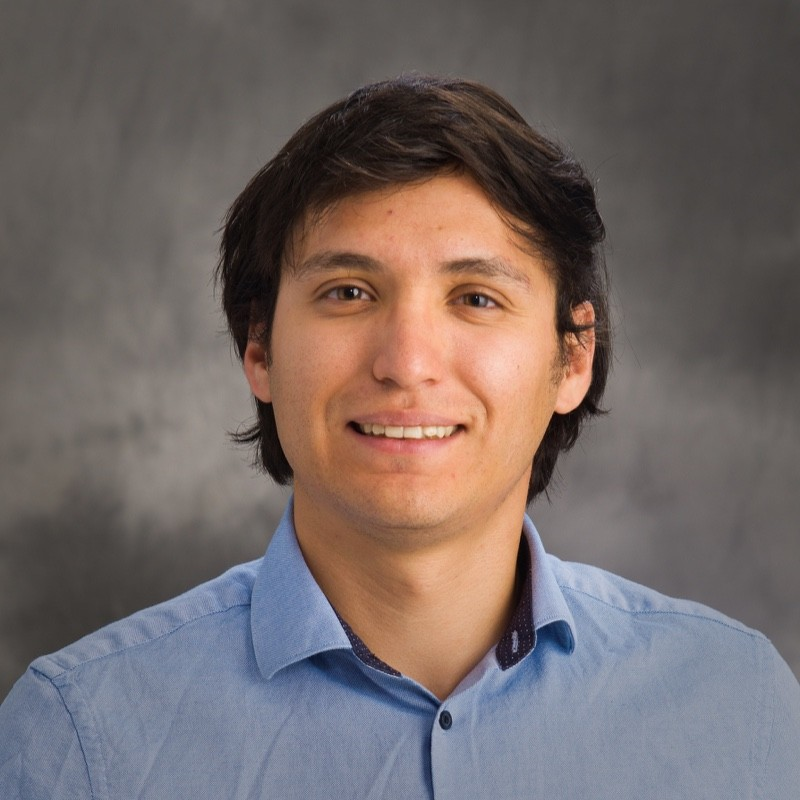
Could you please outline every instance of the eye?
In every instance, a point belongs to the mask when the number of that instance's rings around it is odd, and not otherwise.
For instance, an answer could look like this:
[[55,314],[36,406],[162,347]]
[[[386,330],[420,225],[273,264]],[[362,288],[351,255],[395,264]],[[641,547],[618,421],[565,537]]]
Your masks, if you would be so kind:
[[351,285],[342,285],[334,288],[327,292],[326,297],[335,300],[347,302],[372,299],[366,291],[360,287]]
[[485,294],[477,292],[471,292],[460,296],[459,301],[460,303],[471,308],[475,308],[479,309],[486,308],[496,308],[498,305],[492,298]]

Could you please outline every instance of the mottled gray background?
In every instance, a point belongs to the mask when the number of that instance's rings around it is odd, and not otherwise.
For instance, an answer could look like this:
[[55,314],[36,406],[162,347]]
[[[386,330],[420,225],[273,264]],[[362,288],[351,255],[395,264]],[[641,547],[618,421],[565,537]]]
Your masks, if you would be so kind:
[[412,69],[461,74],[487,82],[511,98],[527,118],[572,146],[595,174],[609,232],[619,350],[609,396],[612,415],[596,424],[563,465],[560,489],[534,515],[550,549],[566,557],[594,562],[670,593],[702,600],[765,631],[800,673],[799,394],[800,118],[800,2],[675,0],[661,2],[414,0],[389,4],[364,0],[194,0],[1,0],[0,5],[0,375],[0,698],[32,657],[262,552],[284,499],[226,441],[225,431],[250,415],[248,392],[224,336],[210,281],[222,214],[249,177],[309,114],[363,82]]

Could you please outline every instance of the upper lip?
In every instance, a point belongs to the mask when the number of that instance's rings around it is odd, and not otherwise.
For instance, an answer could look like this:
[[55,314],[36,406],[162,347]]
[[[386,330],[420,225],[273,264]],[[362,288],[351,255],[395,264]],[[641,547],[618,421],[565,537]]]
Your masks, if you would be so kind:
[[464,425],[450,417],[439,414],[408,410],[410,411],[397,411],[377,412],[356,416],[351,420],[356,424],[377,424],[385,426],[406,427],[424,427],[429,426],[446,427]]

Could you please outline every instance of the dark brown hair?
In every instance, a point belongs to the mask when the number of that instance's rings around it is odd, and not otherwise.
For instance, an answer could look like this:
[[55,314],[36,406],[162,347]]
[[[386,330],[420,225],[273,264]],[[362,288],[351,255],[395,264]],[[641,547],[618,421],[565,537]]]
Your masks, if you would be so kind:
[[[260,325],[267,351],[286,249],[298,224],[344,197],[387,186],[421,180],[441,173],[461,172],[473,178],[504,217],[548,261],[556,284],[556,327],[563,347],[567,336],[579,337],[586,332],[573,321],[572,308],[587,300],[594,306],[596,346],[590,388],[580,405],[569,414],[554,414],[534,458],[527,501],[547,489],[559,453],[572,447],[587,417],[601,413],[600,402],[605,388],[610,358],[606,268],[601,247],[605,230],[597,208],[593,186],[580,164],[560,147],[530,127],[507,101],[483,85],[458,79],[411,75],[365,86],[327,108],[305,123],[278,153],[252,179],[227,212],[216,276],[222,290],[222,303],[238,356],[242,358],[252,329]],[[272,406],[255,399],[257,418],[252,426],[233,435],[237,442],[256,446],[256,463],[281,484],[290,483],[293,473],[279,442]]]

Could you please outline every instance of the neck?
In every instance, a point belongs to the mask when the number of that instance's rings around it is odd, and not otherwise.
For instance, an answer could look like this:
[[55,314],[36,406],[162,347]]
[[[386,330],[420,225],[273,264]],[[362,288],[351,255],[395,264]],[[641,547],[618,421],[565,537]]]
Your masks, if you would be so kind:
[[359,531],[351,526],[333,524],[329,514],[320,520],[313,505],[296,492],[294,518],[298,540],[309,569],[337,612],[376,656],[395,669],[424,686],[440,699],[446,698],[501,637],[516,605],[516,571],[524,506],[515,513],[496,516],[447,536],[414,541],[414,533],[394,531],[390,546],[384,537]]

